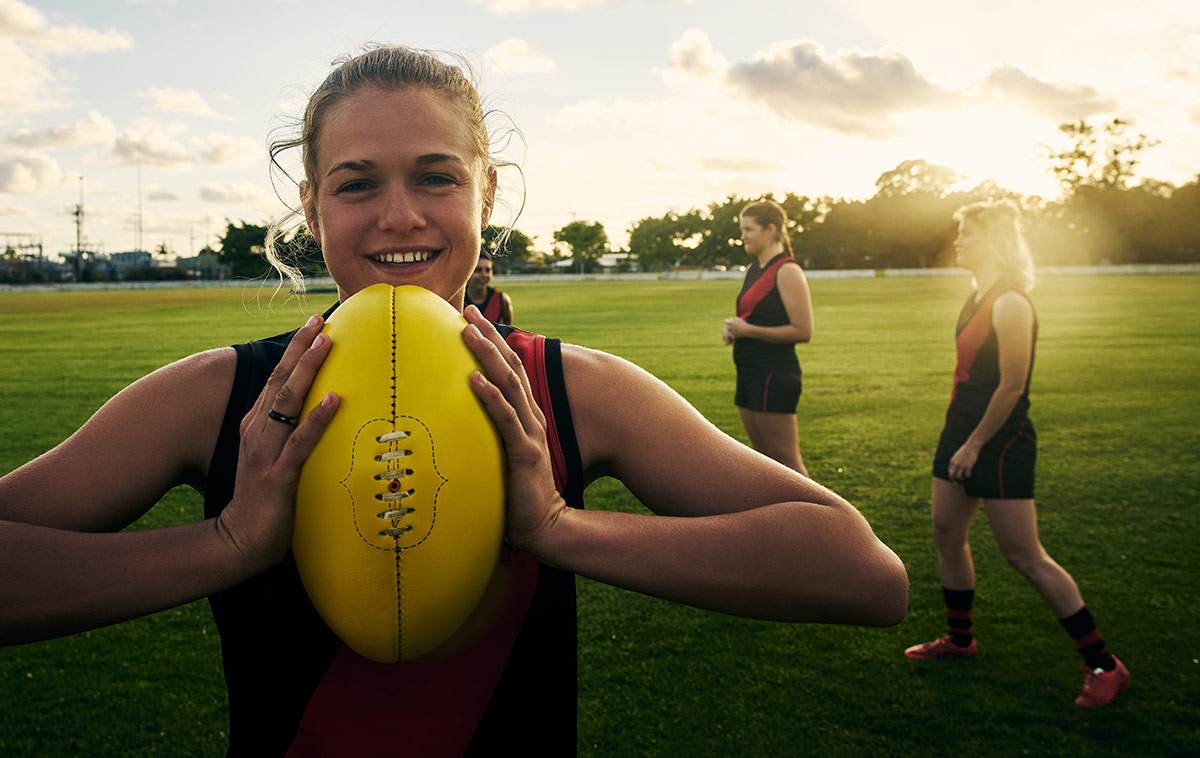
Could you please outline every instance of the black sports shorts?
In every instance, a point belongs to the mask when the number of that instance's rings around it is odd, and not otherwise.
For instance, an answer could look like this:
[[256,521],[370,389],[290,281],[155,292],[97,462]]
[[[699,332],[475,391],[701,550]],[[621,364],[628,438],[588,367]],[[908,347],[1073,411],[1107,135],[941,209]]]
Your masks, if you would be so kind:
[[761,412],[795,414],[802,391],[802,373],[800,368],[769,369],[761,368],[749,368],[738,366],[735,396],[735,406],[749,410]]
[[[989,499],[1007,499],[1022,500],[1034,498],[1035,469],[1037,450],[1036,433],[1031,421],[1027,418],[1010,419],[982,448],[978,459],[969,478],[961,482],[968,496]],[[968,438],[980,420],[977,416],[965,415],[951,409],[947,411],[946,422],[940,437],[933,463],[933,476],[950,482],[948,465],[954,454]]]

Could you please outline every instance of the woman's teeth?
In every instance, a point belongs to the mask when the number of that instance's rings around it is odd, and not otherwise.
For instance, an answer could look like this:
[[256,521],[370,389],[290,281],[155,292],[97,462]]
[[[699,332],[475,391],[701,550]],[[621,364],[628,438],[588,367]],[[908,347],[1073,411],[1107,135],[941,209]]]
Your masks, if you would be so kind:
[[396,264],[401,264],[421,262],[429,259],[434,256],[432,251],[418,251],[416,252],[389,253],[373,256],[373,259],[383,263]]

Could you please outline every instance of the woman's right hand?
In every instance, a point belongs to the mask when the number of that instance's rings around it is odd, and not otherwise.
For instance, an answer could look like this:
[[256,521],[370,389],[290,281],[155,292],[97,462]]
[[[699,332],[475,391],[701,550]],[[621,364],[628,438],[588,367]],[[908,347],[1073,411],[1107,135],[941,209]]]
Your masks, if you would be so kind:
[[296,494],[301,468],[336,411],[339,399],[335,392],[328,393],[306,418],[294,425],[271,417],[271,412],[294,418],[299,416],[308,390],[331,345],[328,335],[320,333],[325,321],[315,314],[295,335],[253,406],[240,425],[240,451],[235,490],[231,501],[218,517],[218,531],[224,540],[236,549],[257,573],[281,561],[291,544]]

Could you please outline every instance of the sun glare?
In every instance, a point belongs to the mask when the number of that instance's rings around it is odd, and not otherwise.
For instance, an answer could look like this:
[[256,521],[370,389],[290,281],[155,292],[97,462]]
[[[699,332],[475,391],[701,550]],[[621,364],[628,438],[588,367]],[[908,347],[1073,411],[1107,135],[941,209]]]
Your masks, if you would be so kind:
[[1058,188],[1048,171],[1049,163],[1038,155],[1038,144],[1053,144],[1059,136],[1055,127],[1044,119],[1032,117],[999,108],[975,107],[952,113],[928,113],[912,114],[902,123],[912,136],[909,141],[915,156],[953,169],[966,177],[954,189],[969,189],[989,179],[1004,188],[1028,195],[1039,195],[1048,199],[1058,196]]

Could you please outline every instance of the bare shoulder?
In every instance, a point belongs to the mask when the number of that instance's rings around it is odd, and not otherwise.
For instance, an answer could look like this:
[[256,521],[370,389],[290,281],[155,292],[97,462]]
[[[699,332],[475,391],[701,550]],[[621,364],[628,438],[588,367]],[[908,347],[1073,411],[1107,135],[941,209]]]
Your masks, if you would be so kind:
[[1027,295],[1015,290],[1009,290],[999,295],[994,302],[992,311],[993,321],[999,325],[1010,325],[1019,327],[1032,322],[1034,312],[1032,304]]
[[797,262],[793,262],[786,265],[781,266],[777,273],[777,281],[792,282],[802,282],[806,281],[806,276],[801,265]]

